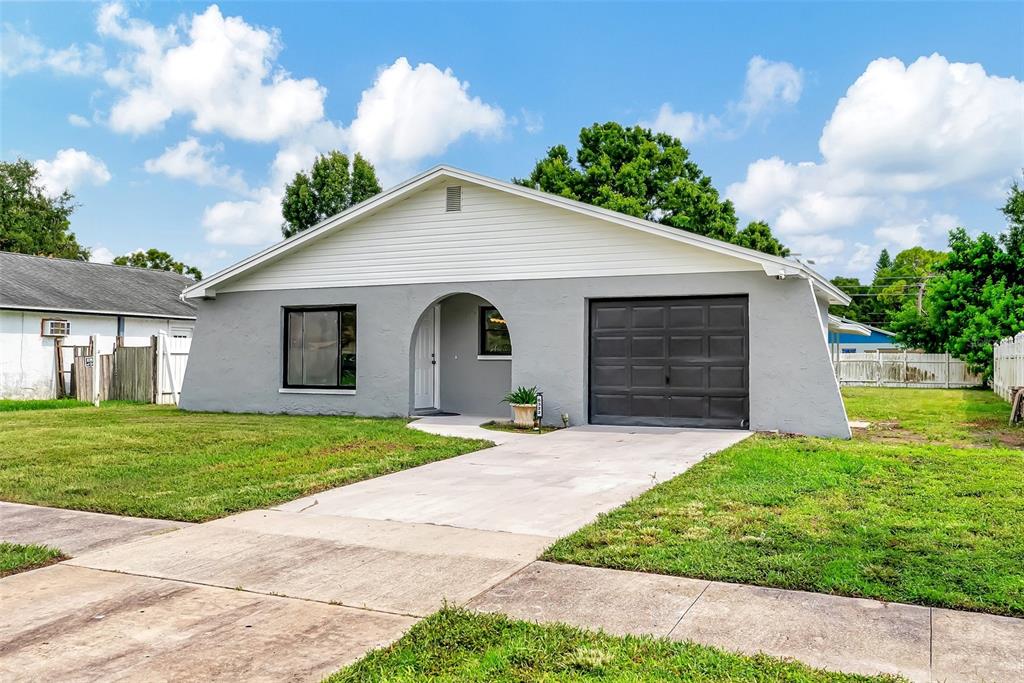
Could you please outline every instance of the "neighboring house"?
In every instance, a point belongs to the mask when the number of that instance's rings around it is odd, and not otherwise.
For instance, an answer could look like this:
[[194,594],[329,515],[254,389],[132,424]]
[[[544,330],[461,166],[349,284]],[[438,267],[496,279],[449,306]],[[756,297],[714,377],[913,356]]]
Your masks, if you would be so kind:
[[840,327],[830,327],[829,341],[834,353],[849,353],[880,350],[892,350],[901,348],[895,342],[895,333],[848,319],[832,316],[840,323]]
[[573,423],[748,428],[848,437],[850,432],[826,342],[829,303],[848,303],[847,295],[803,264],[442,165],[188,287],[184,297],[198,304],[199,320],[184,381],[181,407],[194,410],[387,415],[442,411],[479,415],[508,414],[501,397],[513,386],[537,386],[544,395],[544,422],[559,424],[565,412]]
[[[151,336],[163,331],[172,336],[191,337],[196,315],[194,306],[180,298],[181,290],[195,282],[189,278],[169,272],[0,252],[0,398],[53,398],[57,391],[57,344],[67,347],[89,345],[91,335],[97,335],[100,353],[110,353],[118,336],[125,345],[148,345]],[[74,351],[69,350],[63,357],[63,369],[66,387]]]

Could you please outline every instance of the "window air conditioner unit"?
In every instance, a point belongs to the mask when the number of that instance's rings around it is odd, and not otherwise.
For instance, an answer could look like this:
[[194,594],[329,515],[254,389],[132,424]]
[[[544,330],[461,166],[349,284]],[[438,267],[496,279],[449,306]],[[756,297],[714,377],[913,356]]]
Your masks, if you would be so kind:
[[70,322],[66,320],[48,319],[42,319],[42,325],[41,336],[48,337],[62,337],[70,335]]

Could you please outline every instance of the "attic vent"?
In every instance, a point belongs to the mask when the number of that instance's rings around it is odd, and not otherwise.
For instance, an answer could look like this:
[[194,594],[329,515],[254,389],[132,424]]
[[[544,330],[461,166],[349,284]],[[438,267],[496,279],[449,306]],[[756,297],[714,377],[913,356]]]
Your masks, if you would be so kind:
[[446,188],[446,212],[461,212],[462,190],[461,186],[450,186]]

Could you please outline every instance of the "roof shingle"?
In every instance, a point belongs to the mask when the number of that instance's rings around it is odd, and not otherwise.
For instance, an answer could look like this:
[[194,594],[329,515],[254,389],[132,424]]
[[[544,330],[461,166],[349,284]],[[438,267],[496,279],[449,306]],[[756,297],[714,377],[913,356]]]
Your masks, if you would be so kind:
[[0,309],[9,308],[69,312],[95,312],[162,317],[196,318],[196,307],[179,299],[180,291],[195,282],[190,278],[171,272],[34,256],[0,251]]

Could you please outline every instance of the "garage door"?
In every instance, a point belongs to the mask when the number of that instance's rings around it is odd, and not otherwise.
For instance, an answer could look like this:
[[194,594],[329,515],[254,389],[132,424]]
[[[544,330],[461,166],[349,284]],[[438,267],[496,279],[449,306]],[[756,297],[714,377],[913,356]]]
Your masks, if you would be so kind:
[[596,424],[734,428],[747,428],[749,421],[748,373],[749,345],[747,297],[729,297],[657,299],[597,300],[590,303],[590,422]]

